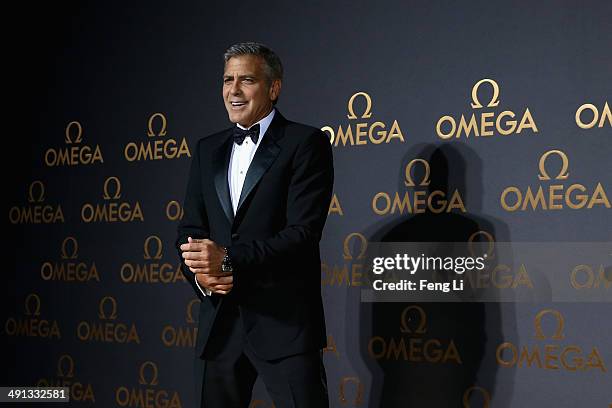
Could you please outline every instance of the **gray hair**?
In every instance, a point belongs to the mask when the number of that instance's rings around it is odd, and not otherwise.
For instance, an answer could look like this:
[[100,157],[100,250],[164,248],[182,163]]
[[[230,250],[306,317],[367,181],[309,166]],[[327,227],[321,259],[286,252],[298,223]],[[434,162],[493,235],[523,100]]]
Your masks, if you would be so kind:
[[253,55],[261,57],[265,63],[265,70],[267,78],[269,84],[271,84],[274,79],[282,80],[283,72],[282,64],[280,58],[269,48],[261,43],[251,42],[242,42],[230,46],[224,53],[224,58],[225,64],[232,57],[243,55]]

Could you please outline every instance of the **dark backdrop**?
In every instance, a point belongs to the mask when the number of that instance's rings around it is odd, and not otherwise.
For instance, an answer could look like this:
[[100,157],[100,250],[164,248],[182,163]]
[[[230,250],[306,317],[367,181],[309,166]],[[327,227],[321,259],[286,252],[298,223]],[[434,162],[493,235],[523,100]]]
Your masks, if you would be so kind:
[[[611,119],[609,115],[612,63],[612,7],[608,1],[474,2],[391,1],[390,2],[182,2],[27,4],[6,12],[8,114],[3,159],[8,186],[5,232],[8,263],[2,286],[2,385],[66,384],[72,388],[73,405],[124,406],[192,406],[192,343],[197,317],[186,314],[194,295],[177,270],[178,261],[172,247],[177,221],[173,215],[183,197],[189,158],[162,154],[159,160],[126,160],[127,144],[186,143],[190,151],[199,138],[229,126],[220,95],[223,51],[234,42],[250,40],[266,43],[281,56],[286,71],[279,108],[286,117],[326,129],[334,147],[335,193],[322,242],[322,286],[330,342],[325,354],[331,406],[605,407],[612,402],[610,386],[611,303],[536,302],[458,305],[360,304],[359,292],[368,282],[357,254],[364,241],[461,241],[482,230],[501,242],[610,242],[611,221],[609,200]],[[528,108],[531,118],[520,133],[501,134],[512,125],[489,126],[492,136],[440,138],[435,126],[443,116],[480,120],[490,112],[493,121],[509,109],[520,123]],[[385,198],[438,190],[448,198],[457,189],[465,208],[437,213],[385,208]],[[560,185],[559,210],[541,205],[509,210],[500,203],[504,190],[514,185],[523,195],[542,187],[547,202],[551,185]],[[108,209],[121,205],[142,209],[142,217],[129,222],[85,222],[82,207]],[[98,146],[102,159],[90,164],[54,165],[54,156],[71,148],[79,150]],[[433,187],[404,185],[404,169],[415,158],[429,163]],[[585,261],[601,286],[585,288],[609,293],[609,263]],[[483,108],[472,108],[472,87],[482,79],[492,79],[499,88],[499,106],[487,106],[493,88],[488,81],[476,91]],[[574,184],[581,184],[589,198],[580,209],[569,206],[563,195]],[[61,205],[61,222],[35,222],[25,216],[38,208],[56,214]],[[272,406],[263,386],[257,383],[253,406]],[[111,176],[120,179],[121,197],[114,199],[114,178],[108,183],[110,199],[104,199],[103,185]],[[539,160],[548,153],[545,163],[552,180],[539,180]],[[402,333],[400,318],[407,307],[408,324],[425,324]],[[564,156],[568,162],[568,178],[554,180]],[[555,323],[563,322],[563,338],[554,338]],[[579,127],[575,113],[587,103],[579,121],[595,125]],[[537,336],[538,321],[544,326],[545,339]],[[517,197],[511,193],[504,205],[512,207]],[[361,91],[352,101],[356,118],[350,118],[350,98]],[[421,161],[414,170],[417,182],[422,175]],[[530,363],[518,354],[540,355]],[[362,117],[370,99],[371,117]],[[167,134],[159,135],[164,116]],[[559,271],[559,279],[566,279],[570,271]],[[450,122],[445,121],[441,132],[449,132]]]

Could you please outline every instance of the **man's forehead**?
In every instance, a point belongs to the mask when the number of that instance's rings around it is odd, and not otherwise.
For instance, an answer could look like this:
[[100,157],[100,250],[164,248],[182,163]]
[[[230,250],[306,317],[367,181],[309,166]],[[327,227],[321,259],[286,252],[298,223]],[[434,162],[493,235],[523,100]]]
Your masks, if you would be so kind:
[[252,55],[243,55],[239,56],[232,57],[225,63],[224,72],[226,74],[230,73],[232,74],[236,73],[245,74],[247,73],[254,74],[261,72],[262,68],[263,59],[260,57]]

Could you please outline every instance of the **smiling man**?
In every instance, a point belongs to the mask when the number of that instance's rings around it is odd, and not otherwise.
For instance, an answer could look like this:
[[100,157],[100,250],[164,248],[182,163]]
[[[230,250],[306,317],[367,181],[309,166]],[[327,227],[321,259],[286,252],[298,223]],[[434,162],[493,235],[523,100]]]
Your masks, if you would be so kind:
[[238,124],[245,128],[250,128],[253,124],[258,122],[272,113],[272,105],[276,103],[280,92],[282,69],[279,60],[277,70],[281,71],[277,74],[271,69],[260,56],[247,54],[233,57],[226,61],[223,79],[223,97],[230,121]]
[[249,42],[232,45],[225,53],[222,96],[232,127],[199,140],[193,155],[184,203],[184,216],[178,227],[177,247],[183,263],[182,271],[201,300],[195,358],[197,407],[248,407],[256,378],[260,376],[276,407],[328,407],[326,378],[322,360],[322,350],[326,344],[325,322],[321,296],[319,243],[330,203],[334,179],[331,148],[327,136],[317,128],[289,121],[275,108],[281,90],[283,69],[280,59],[273,51],[261,44]]

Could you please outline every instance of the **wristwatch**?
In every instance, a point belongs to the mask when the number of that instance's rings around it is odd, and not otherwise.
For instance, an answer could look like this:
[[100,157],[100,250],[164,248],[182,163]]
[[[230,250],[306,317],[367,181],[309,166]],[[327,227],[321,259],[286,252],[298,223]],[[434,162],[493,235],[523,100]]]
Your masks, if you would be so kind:
[[226,247],[224,247],[225,254],[222,263],[221,268],[222,272],[233,272],[233,269],[229,255]]

